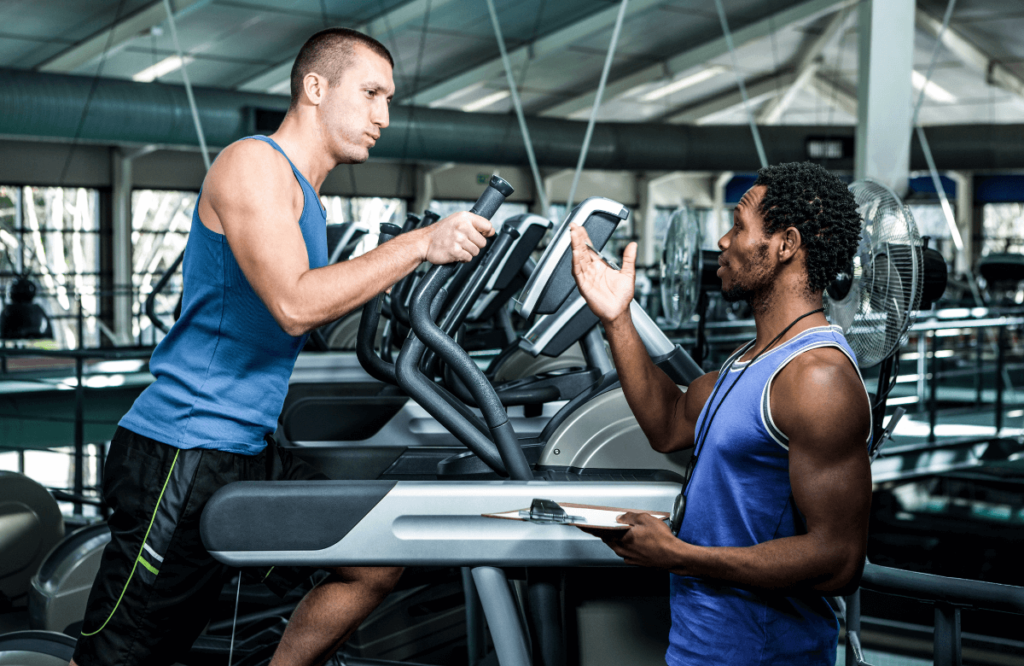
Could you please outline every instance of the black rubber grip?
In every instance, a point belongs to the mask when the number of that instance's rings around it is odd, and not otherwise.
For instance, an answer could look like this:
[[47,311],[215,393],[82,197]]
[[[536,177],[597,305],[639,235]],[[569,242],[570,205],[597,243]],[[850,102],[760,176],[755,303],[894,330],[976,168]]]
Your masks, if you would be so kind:
[[514,188],[506,181],[498,176],[493,175],[488,186],[474,205],[470,212],[490,220],[499,207],[504,203],[505,199],[514,192]]
[[407,213],[406,219],[402,229],[403,232],[409,231],[414,229],[421,223],[421,218],[413,213]]
[[[380,381],[397,385],[394,365],[381,359],[374,350],[374,345],[383,297],[382,293],[376,295],[363,306],[357,336],[356,346],[357,358],[360,364],[367,373]],[[401,233],[402,229],[396,225],[389,223],[382,223],[380,227],[380,234],[378,240],[378,246],[382,245]]]

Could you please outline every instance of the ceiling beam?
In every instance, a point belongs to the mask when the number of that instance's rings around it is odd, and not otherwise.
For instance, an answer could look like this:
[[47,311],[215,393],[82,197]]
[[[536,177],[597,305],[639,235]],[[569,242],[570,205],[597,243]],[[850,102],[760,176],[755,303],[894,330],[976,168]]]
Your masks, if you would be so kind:
[[853,13],[852,8],[844,7],[834,14],[821,34],[811,39],[810,44],[804,52],[796,69],[796,75],[793,82],[783,94],[774,97],[760,111],[757,120],[758,124],[770,125],[777,124],[798,94],[818,72],[823,63],[822,54],[824,50],[842,31]]
[[[366,22],[353,28],[379,40],[386,38],[390,33],[399,31],[414,23],[422,23],[428,7],[432,11],[438,10],[454,0],[410,0]],[[248,79],[235,88],[240,91],[253,92],[287,93],[290,76],[295,56],[290,54],[287,59]]]
[[[510,64],[515,68],[533,60],[561,51],[584,38],[610,28],[614,25],[619,8],[617,4],[594,13],[570,25],[554,31],[509,52]],[[406,103],[423,106],[442,100],[466,89],[503,75],[504,67],[500,57],[494,57],[453,77],[424,88],[406,99]],[[643,12],[663,4],[664,0],[632,0],[628,8],[631,19]]]
[[[1001,87],[1020,97],[1024,97],[1024,79],[1008,69],[965,38],[950,24],[943,34],[942,41],[943,45],[965,64],[972,68],[985,74],[987,83]],[[943,22],[937,20],[921,9],[916,9],[915,20],[917,28],[937,39]]]
[[[679,74],[729,52],[724,35],[669,58],[664,62],[649,66],[609,82],[605,89],[605,101],[609,100],[646,83]],[[782,28],[791,24],[816,18],[828,12],[855,4],[856,0],[808,0],[733,31],[732,36],[737,48],[763,38]],[[539,111],[540,116],[567,117],[590,108],[595,100],[595,92],[588,92]]]
[[[167,20],[167,16],[162,0],[157,0],[118,21],[81,42],[52,57],[37,67],[38,71],[57,73],[70,73],[99,57],[105,52],[109,55],[122,49],[132,40]],[[212,0],[172,0],[172,7],[177,18],[208,3]]]
[[834,108],[848,113],[856,118],[857,116],[858,103],[856,91],[843,82],[819,70],[807,83],[807,89],[813,92],[823,101]]
[[[744,101],[738,88],[731,87],[725,92],[719,93],[671,111],[662,116],[665,121],[675,124],[698,124],[704,119],[742,105]],[[747,94],[752,104],[767,97],[775,97],[784,89],[792,85],[795,77],[793,70],[777,73],[746,84]]]

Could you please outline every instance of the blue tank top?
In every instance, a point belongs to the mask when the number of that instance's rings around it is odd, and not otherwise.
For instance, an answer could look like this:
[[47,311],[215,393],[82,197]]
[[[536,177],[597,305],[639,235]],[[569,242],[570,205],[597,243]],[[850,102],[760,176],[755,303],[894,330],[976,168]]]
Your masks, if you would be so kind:
[[[804,519],[794,504],[789,477],[788,438],[775,426],[770,413],[770,386],[773,379],[794,357],[810,349],[833,346],[843,351],[857,369],[855,355],[837,326],[823,326],[809,329],[759,357],[730,394],[708,430],[687,491],[687,505],[678,537],[693,545],[715,547],[745,547],[806,532]],[[704,578],[672,575],[670,585],[672,624],[666,661],[670,666],[716,664],[736,666],[772,664],[832,666],[836,659],[838,621],[824,597],[813,593],[799,596],[783,596],[734,586]],[[699,433],[703,421],[711,414],[748,363],[737,360],[753,346],[753,341],[736,352],[722,368],[714,406],[709,399],[700,414],[696,428]]]
[[[294,363],[308,336],[292,337],[281,328],[249,284],[224,236],[207,228],[200,219],[197,198],[182,266],[183,294],[181,316],[153,352],[149,367],[156,380],[140,395],[119,425],[157,441],[185,449],[204,448],[253,455],[265,448],[265,436],[273,432],[284,401]],[[315,190],[289,159],[293,173],[303,191],[304,203],[299,222],[311,270],[327,264],[326,215]],[[266,142],[287,158],[283,150],[268,136],[246,137]]]

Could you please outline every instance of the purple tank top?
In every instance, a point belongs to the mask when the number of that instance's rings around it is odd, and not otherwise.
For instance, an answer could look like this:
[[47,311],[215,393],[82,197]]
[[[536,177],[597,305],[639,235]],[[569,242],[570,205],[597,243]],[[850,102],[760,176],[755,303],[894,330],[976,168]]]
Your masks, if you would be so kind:
[[[745,547],[806,532],[804,520],[794,504],[789,478],[788,439],[773,423],[770,410],[770,382],[795,356],[814,348],[835,347],[843,351],[857,369],[855,356],[838,326],[811,327],[757,359],[730,393],[729,389],[749,362],[738,362],[753,342],[738,350],[723,366],[714,405],[706,404],[697,422],[697,432],[728,391],[728,398],[711,424],[687,491],[687,507],[678,537],[698,546]],[[836,659],[838,621],[823,595],[811,593],[798,596],[782,596],[733,586],[708,579],[670,575],[672,626],[666,661],[671,666],[706,664],[755,665],[772,664],[832,666]]]

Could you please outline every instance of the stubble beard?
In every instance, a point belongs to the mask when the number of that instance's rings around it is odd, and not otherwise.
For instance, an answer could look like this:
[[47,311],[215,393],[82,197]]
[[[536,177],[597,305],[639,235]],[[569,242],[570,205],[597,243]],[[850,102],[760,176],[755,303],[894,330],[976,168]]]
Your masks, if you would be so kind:
[[744,301],[749,304],[754,314],[763,314],[769,310],[773,300],[776,278],[776,274],[770,270],[767,264],[769,244],[765,242],[756,249],[755,260],[743,281],[738,280],[727,290],[723,288],[722,295],[724,300],[730,303]]

